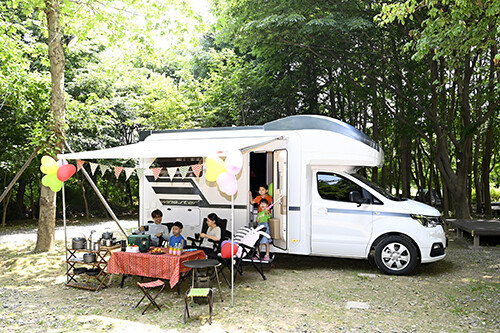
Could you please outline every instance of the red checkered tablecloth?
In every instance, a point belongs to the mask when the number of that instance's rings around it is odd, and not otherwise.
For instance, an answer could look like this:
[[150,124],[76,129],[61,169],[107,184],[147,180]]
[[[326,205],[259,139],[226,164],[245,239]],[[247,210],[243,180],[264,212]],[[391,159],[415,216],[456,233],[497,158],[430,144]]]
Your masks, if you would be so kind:
[[[191,268],[185,267],[182,262],[186,261],[206,258],[205,253],[200,250],[195,251],[185,252],[181,256],[167,254],[153,255],[150,253],[133,253],[117,251],[113,252],[108,263],[108,273],[120,273],[130,275],[135,275],[169,280],[170,287],[173,288],[178,282],[180,277],[180,273],[189,271]],[[167,252],[168,248],[163,250]]]

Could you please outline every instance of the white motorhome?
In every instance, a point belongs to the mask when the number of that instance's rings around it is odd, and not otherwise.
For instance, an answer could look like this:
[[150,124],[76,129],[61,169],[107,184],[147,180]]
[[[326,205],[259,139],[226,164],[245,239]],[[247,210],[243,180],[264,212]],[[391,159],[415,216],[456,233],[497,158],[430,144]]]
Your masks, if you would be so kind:
[[[233,206],[235,229],[252,224],[253,208],[249,202],[249,190],[256,191],[261,184],[272,184],[274,202],[273,213],[275,225],[271,250],[275,253],[366,259],[373,260],[381,271],[390,274],[409,274],[418,263],[435,262],[445,257],[446,239],[439,211],[430,206],[411,200],[397,198],[355,173],[361,168],[382,166],[383,152],[372,139],[346,123],[325,116],[301,115],[288,117],[257,126],[142,132],[139,143],[97,151],[65,154],[64,158],[85,159],[138,158],[138,167],[145,168],[146,174],[140,181],[140,223],[145,223],[149,218],[152,210],[159,208],[164,212],[164,221],[181,221],[184,225],[183,236],[191,236],[200,230],[202,218],[214,211],[221,218],[231,219]],[[203,170],[197,175],[189,166],[202,164],[207,156],[216,154],[223,158],[236,148],[243,153],[243,168],[237,176],[238,190],[233,199],[219,190],[216,183],[205,181]],[[155,179],[152,167],[161,168],[161,173]],[[184,175],[179,171],[184,166]]]

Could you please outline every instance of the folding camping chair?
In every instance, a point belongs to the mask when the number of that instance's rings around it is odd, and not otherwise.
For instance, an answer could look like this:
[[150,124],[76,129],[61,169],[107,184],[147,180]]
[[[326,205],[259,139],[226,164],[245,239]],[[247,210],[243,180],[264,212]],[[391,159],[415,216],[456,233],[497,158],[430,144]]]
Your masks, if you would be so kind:
[[[226,231],[227,225],[227,219],[222,219],[220,217],[217,224],[221,230],[221,239],[218,241],[209,240],[209,242],[213,243],[213,249],[214,253],[216,253],[220,252],[220,247],[222,242],[227,239],[231,237],[231,233],[227,230]],[[200,247],[201,243],[202,243],[203,239],[198,239],[190,237],[187,237],[187,240],[191,242],[190,247]],[[206,216],[203,220],[202,227],[200,233],[207,233],[208,227],[207,223],[207,219]]]
[[[152,305],[155,305],[158,309],[160,312],[161,310],[159,306],[155,300],[165,287],[165,283],[164,282],[160,280],[156,280],[156,281],[149,282],[147,283],[143,283],[137,282],[137,284],[140,288],[143,291],[144,295],[140,300],[135,307],[137,308],[139,305],[144,299],[146,297],[148,298],[150,302],[147,306],[142,313],[143,314],[145,313],[148,308]],[[162,286],[161,287],[161,288],[156,295],[152,296],[149,292],[151,289]]]
[[[223,267],[227,267],[231,271],[231,264],[234,259],[234,270],[241,275],[243,274],[242,265],[244,261],[251,263],[264,280],[266,280],[266,277],[263,272],[262,261],[254,259],[259,250],[259,244],[262,237],[272,238],[269,234],[263,231],[265,225],[260,225],[255,228],[243,227],[237,231],[234,237],[234,243],[238,246],[238,250],[234,257],[235,258],[222,258],[221,254],[218,255],[218,259],[223,265],[220,271],[229,287],[232,288],[231,284],[228,280],[223,271]],[[256,265],[258,261],[259,266]]]

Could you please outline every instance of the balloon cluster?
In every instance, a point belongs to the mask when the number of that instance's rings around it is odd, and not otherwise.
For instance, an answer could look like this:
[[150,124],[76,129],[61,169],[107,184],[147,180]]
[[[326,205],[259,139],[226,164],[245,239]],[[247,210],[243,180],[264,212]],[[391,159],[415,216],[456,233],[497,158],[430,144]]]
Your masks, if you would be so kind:
[[76,171],[76,167],[65,160],[59,160],[56,162],[52,157],[48,156],[42,156],[41,162],[40,171],[46,175],[42,179],[42,185],[49,187],[52,191],[57,192],[62,189],[62,183],[70,178]]
[[206,180],[211,182],[216,181],[220,190],[228,195],[234,195],[237,191],[237,184],[236,175],[241,171],[243,159],[242,153],[238,150],[236,150],[228,153],[224,162],[219,156],[208,156],[206,159],[207,169],[205,175]]
[[[226,240],[222,242],[221,247],[221,257],[226,259],[232,257],[231,252],[231,241],[227,240]],[[233,255],[237,253],[238,251],[238,245],[234,243],[233,244]]]

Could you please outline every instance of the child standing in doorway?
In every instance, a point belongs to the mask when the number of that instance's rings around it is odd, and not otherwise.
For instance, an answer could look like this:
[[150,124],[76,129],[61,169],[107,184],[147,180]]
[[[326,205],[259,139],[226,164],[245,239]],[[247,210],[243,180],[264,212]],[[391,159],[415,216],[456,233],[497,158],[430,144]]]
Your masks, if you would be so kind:
[[[258,225],[264,225],[265,227],[264,231],[269,233],[269,219],[271,218],[271,214],[268,209],[269,205],[268,201],[265,199],[261,199],[260,202],[259,207],[261,211],[258,213],[257,218]],[[270,239],[266,237],[263,237],[260,242],[259,247],[259,251],[258,256],[260,256],[260,252],[262,251],[262,245],[265,244],[266,249],[266,253],[263,259],[265,261],[270,261]],[[258,257],[253,258],[259,260],[259,257]]]
[[260,213],[262,210],[260,204],[261,200],[265,199],[267,201],[268,205],[272,203],[272,198],[268,193],[268,187],[265,183],[259,187],[259,195],[254,198],[253,198],[251,190],[250,193],[250,204],[255,204],[255,203],[259,205],[259,209],[258,212]]

